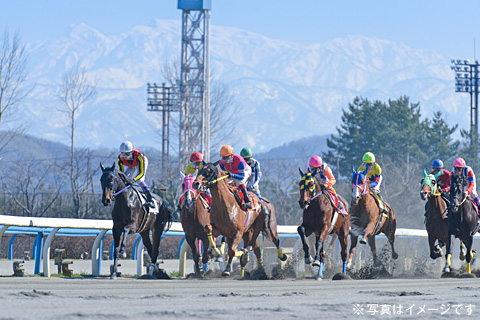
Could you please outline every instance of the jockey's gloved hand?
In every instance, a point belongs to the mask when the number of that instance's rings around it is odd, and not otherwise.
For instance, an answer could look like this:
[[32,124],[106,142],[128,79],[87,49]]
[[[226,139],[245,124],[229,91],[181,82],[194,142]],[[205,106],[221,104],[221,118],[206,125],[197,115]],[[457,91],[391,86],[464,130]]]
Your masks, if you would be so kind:
[[225,172],[225,173],[228,178],[232,178],[232,174],[228,171]]
[[372,188],[376,187],[378,183],[375,181],[373,182],[371,182],[370,185]]

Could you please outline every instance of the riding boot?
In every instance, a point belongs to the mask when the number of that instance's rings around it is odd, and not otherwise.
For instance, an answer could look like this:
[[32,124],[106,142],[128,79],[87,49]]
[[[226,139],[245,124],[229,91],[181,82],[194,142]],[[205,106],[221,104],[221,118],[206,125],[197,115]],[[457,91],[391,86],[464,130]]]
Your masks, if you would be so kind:
[[247,209],[251,209],[252,207],[246,188],[242,189],[241,188],[242,194],[243,192],[245,206]]
[[147,203],[146,203],[150,208],[154,208],[155,206],[152,196],[150,192],[150,190],[146,189],[148,190],[144,190],[147,200]]
[[474,200],[474,202],[477,206],[478,208],[480,205],[480,198],[478,195]]

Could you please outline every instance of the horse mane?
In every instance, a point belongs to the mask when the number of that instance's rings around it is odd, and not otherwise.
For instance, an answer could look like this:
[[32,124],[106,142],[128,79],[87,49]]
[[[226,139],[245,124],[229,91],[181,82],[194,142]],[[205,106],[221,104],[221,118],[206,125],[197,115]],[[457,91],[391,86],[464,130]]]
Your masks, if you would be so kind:
[[134,180],[126,176],[124,172],[117,170],[116,171],[117,173],[120,178],[125,185],[126,186],[128,186],[134,184]]

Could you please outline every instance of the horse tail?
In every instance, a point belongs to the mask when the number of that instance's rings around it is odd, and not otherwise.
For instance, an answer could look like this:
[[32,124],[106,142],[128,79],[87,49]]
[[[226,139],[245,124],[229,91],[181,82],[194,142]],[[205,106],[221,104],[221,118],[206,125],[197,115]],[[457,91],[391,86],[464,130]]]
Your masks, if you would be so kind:
[[164,219],[162,222],[166,222],[165,223],[164,231],[168,231],[170,228],[172,224],[173,220],[173,216],[174,212],[171,206],[165,201],[163,201],[160,211],[165,214]]

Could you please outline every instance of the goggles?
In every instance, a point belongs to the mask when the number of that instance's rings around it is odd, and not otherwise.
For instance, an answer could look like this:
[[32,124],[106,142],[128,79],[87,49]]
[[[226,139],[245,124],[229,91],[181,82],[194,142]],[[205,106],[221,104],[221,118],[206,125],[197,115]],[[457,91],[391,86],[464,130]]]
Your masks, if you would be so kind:
[[122,152],[122,156],[125,158],[129,157],[133,155],[133,151],[129,152]]
[[192,167],[195,168],[199,168],[201,164],[201,161],[198,162],[194,161],[190,161]]
[[454,167],[455,172],[461,172],[463,168],[459,167]]
[[222,159],[226,162],[228,162],[232,160],[233,159],[233,155],[228,155],[230,156],[222,156]]

